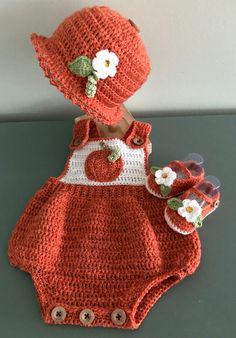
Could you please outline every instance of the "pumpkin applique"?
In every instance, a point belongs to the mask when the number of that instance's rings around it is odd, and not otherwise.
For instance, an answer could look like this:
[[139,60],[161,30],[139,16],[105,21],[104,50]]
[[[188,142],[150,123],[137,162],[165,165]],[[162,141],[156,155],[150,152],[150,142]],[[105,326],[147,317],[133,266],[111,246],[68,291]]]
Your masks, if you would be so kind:
[[99,182],[109,182],[114,180],[120,175],[123,168],[123,162],[119,148],[112,148],[107,145],[104,141],[100,141],[100,145],[102,149],[91,152],[86,159],[85,164],[85,172],[88,179]]

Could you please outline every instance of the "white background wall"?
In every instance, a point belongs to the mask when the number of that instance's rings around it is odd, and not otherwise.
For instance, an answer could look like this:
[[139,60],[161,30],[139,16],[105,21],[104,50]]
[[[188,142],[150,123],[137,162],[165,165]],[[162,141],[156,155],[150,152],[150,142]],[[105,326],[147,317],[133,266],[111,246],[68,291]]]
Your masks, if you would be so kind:
[[39,67],[29,37],[31,32],[36,32],[43,35],[50,36],[59,23],[68,15],[85,6],[100,5],[107,5],[119,11],[125,16],[132,19],[141,29],[141,34],[151,58],[152,70],[147,82],[135,95],[128,100],[127,106],[132,112],[143,113],[147,112],[153,114],[169,112],[186,113],[190,111],[235,112],[236,108],[236,0],[119,0],[105,1],[43,0],[1,0],[0,7],[0,119],[10,120],[15,119],[24,119],[59,118],[79,113],[78,108],[69,101],[64,99],[63,95],[56,90],[43,75],[42,71]]

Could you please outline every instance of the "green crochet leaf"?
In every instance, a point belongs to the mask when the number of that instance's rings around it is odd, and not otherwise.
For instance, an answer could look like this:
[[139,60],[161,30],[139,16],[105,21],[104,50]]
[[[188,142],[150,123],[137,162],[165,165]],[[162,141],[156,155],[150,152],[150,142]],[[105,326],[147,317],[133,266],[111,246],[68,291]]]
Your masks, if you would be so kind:
[[167,200],[167,203],[170,208],[174,210],[179,210],[177,209],[183,206],[183,205],[182,201],[180,199],[176,198],[171,198]]
[[114,149],[110,155],[108,156],[108,160],[113,163],[118,160],[121,156],[121,153],[119,149]]
[[150,168],[150,172],[155,176],[155,173],[156,171],[161,169],[161,167],[153,166]]
[[71,72],[82,77],[86,77],[93,73],[93,69],[92,64],[92,60],[86,56],[80,56],[73,60],[73,61],[68,63],[68,66]]
[[163,197],[164,195],[164,197],[168,195],[171,191],[171,187],[167,186],[166,187],[163,183],[160,187],[160,190]]
[[193,221],[193,223],[195,227],[195,228],[199,228],[202,227],[203,223],[202,217],[203,216],[199,215],[196,220],[194,223]]

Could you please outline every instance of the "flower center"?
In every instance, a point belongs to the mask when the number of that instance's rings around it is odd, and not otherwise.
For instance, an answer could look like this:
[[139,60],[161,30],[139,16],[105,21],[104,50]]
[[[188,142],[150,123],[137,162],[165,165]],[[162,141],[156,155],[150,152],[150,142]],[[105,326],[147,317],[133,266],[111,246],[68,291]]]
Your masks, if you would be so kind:
[[110,61],[108,60],[106,60],[104,61],[105,67],[109,67],[110,63]]
[[186,210],[188,213],[192,213],[193,212],[193,208],[191,207],[187,207]]
[[163,173],[162,176],[162,178],[167,178],[168,176],[168,174],[167,173]]

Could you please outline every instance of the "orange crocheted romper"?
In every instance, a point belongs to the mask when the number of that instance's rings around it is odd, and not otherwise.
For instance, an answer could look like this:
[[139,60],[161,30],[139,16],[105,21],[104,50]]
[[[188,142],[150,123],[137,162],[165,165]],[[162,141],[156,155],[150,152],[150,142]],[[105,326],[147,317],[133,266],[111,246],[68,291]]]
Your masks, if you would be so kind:
[[89,119],[76,122],[73,131],[73,139],[70,145],[70,152],[63,171],[59,177],[50,177],[29,201],[12,234],[9,244],[9,257],[11,264],[31,274],[37,293],[43,319],[48,324],[74,324],[90,326],[118,327],[132,329],[138,328],[152,306],[166,291],[185,277],[195,271],[200,261],[200,241],[196,231],[186,237],[172,230],[164,221],[164,209],[167,202],[150,194],[145,187],[145,181],[149,171],[147,147],[151,124],[134,120],[123,138],[102,138],[94,121]]

